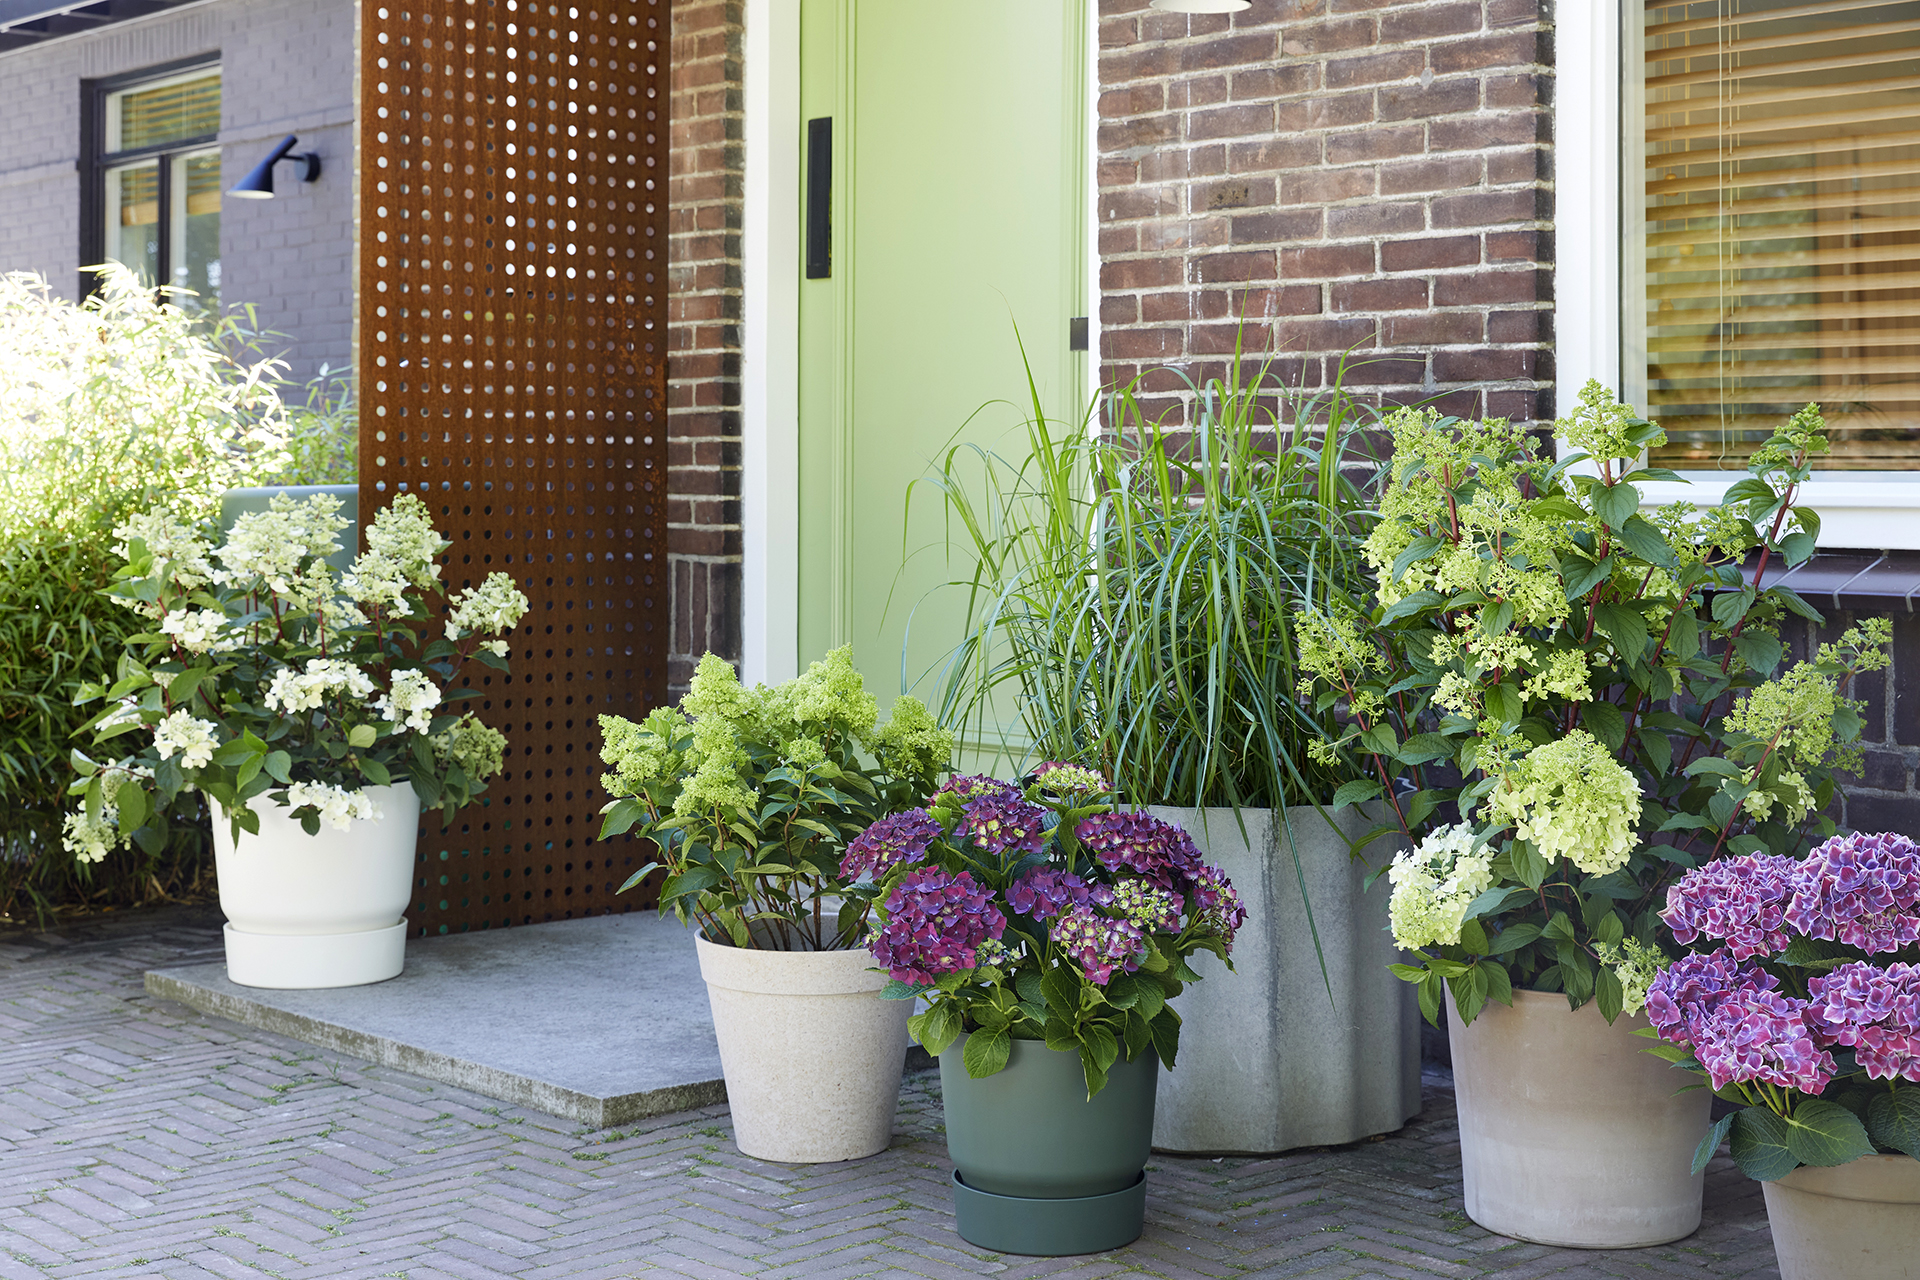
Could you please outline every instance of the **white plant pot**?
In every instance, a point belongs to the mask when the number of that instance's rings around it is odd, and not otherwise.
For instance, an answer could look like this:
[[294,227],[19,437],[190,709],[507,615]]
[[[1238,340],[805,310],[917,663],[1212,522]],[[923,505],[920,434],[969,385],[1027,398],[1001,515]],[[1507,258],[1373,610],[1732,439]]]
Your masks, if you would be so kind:
[[1777,1181],[1762,1183],[1781,1280],[1920,1280],[1920,1161],[1904,1155],[1871,1155],[1838,1166],[1823,1168],[1801,1166]]
[[317,835],[308,835],[287,809],[262,796],[252,803],[261,823],[258,835],[242,831],[236,848],[228,821],[214,805],[213,833],[220,902],[227,919],[225,940],[229,978],[238,985],[284,989],[325,988],[368,984],[397,976],[403,968],[406,926],[402,917],[411,897],[420,805],[411,784],[366,788],[381,817],[353,821],[345,832],[323,823]]
[[[1176,1066],[1161,1078],[1153,1139],[1156,1149],[1190,1153],[1272,1153],[1305,1146],[1340,1145],[1397,1129],[1420,1110],[1420,1024],[1416,992],[1386,967],[1402,958],[1387,931],[1388,886],[1384,877],[1367,890],[1364,877],[1390,859],[1398,844],[1383,838],[1365,849],[1366,862],[1350,859],[1348,838],[1363,835],[1375,822],[1351,808],[1336,816],[1337,831],[1311,806],[1284,810],[1293,846],[1276,810],[1241,810],[1245,834],[1231,809],[1152,808],[1149,812],[1185,827],[1208,861],[1225,870],[1249,912],[1233,949],[1234,973],[1208,952],[1198,953],[1191,962],[1204,979],[1174,1000],[1183,1021]],[[1293,864],[1296,850],[1326,966],[1324,977]]]
[[1571,1011],[1563,994],[1515,990],[1512,1008],[1491,1001],[1469,1027],[1463,1027],[1451,997],[1445,1000],[1455,1083],[1467,1215],[1491,1232],[1536,1243],[1577,1248],[1635,1248],[1671,1242],[1692,1233],[1700,1223],[1704,1176],[1690,1173],[1692,1158],[1708,1127],[1712,1094],[1704,1088],[1678,1093],[1696,1079],[1644,1050],[1654,1042],[1631,1033],[1648,1025],[1644,1015],[1622,1015],[1609,1026],[1593,1001]]
[[888,979],[868,950],[775,951],[715,945],[696,934],[695,944],[709,996],[738,1149],[750,1157],[788,1163],[821,1163],[863,1158],[889,1147],[908,1040],[906,1025],[915,1003],[878,998]]

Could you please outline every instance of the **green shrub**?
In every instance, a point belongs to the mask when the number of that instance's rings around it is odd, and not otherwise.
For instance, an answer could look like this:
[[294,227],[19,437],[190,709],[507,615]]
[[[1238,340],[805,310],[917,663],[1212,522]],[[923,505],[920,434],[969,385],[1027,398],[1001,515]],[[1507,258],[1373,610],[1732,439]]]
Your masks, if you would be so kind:
[[265,483],[293,468],[286,441],[296,428],[279,394],[284,366],[266,354],[246,312],[209,323],[162,305],[127,270],[109,266],[96,295],[80,306],[58,298],[41,278],[28,274],[0,275],[0,920],[79,903],[132,904],[199,887],[211,880],[204,827],[185,823],[168,849],[99,869],[78,865],[61,849],[58,834],[72,772],[67,762],[71,735],[89,716],[70,701],[78,682],[109,670],[141,620],[98,593],[111,577],[112,530],[127,513],[165,503],[187,520],[212,520],[227,488]]

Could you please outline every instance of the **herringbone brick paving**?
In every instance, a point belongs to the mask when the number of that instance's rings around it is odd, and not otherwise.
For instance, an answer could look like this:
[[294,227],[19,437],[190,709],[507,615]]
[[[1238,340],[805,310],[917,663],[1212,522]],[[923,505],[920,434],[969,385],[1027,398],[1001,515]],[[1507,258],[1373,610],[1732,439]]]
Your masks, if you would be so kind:
[[909,1076],[893,1148],[872,1160],[811,1168],[762,1164],[733,1150],[724,1106],[666,1116],[615,1131],[597,1131],[200,1015],[143,995],[143,969],[218,955],[218,917],[205,908],[172,908],[38,933],[0,933],[0,1280],[277,1276],[293,1280],[437,1280],[763,1277],[767,1280],[1158,1277],[1479,1278],[1777,1277],[1760,1194],[1722,1159],[1710,1171],[1702,1230],[1672,1247],[1622,1252],[1560,1251],[1488,1235],[1462,1214],[1451,1091],[1443,1077],[1430,1078],[1424,1115],[1379,1141],[1263,1159],[1155,1159],[1145,1236],[1128,1249],[1086,1258],[1046,1260],[997,1255],[967,1245],[951,1232],[937,1076]]

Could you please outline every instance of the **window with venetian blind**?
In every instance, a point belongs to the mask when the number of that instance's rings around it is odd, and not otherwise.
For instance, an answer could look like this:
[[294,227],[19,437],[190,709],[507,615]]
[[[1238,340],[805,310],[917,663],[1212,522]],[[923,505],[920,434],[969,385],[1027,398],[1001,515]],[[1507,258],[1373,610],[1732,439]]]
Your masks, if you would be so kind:
[[1683,470],[1737,470],[1780,421],[1810,400],[1820,403],[1832,428],[1833,456],[1824,467],[1857,471],[1920,471],[1920,3],[1792,2],[1788,0],[1702,0],[1691,4],[1647,3],[1641,22],[1628,22],[1624,325],[1627,396],[1666,428],[1670,443],[1653,455],[1655,464]]
[[124,264],[149,283],[182,289],[168,300],[190,311],[219,311],[221,158],[216,142],[221,114],[221,73],[216,62],[166,74],[146,73],[91,85],[88,161],[94,213],[83,231],[83,260],[88,265],[107,259]]

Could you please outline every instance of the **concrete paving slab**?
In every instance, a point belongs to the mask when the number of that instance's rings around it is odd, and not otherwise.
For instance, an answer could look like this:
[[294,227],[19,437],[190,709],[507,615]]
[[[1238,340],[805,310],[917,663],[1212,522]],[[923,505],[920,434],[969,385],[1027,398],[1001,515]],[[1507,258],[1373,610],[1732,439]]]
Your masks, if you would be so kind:
[[287,991],[243,987],[229,982],[221,962],[155,969],[144,974],[146,992],[196,1010],[599,1128],[726,1101],[708,1000],[690,932],[676,921],[637,913],[409,941],[404,973],[386,982],[351,988]]

